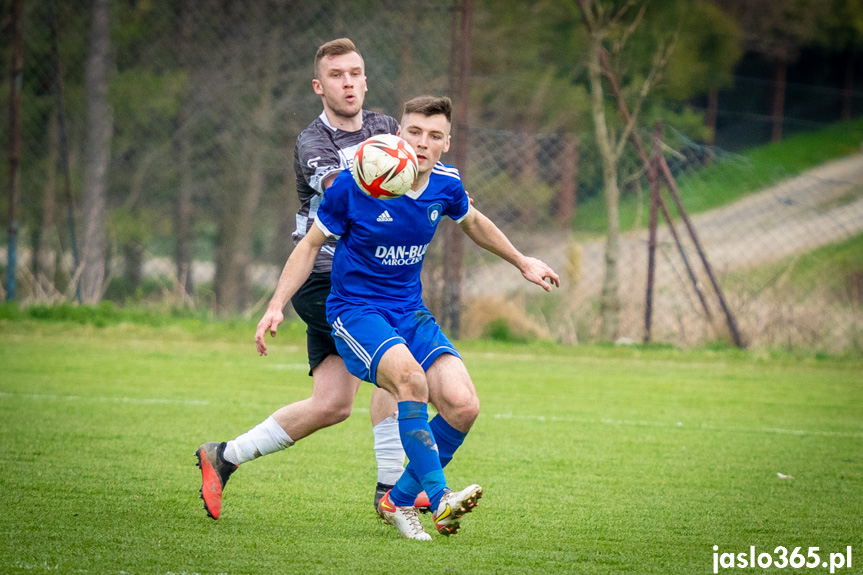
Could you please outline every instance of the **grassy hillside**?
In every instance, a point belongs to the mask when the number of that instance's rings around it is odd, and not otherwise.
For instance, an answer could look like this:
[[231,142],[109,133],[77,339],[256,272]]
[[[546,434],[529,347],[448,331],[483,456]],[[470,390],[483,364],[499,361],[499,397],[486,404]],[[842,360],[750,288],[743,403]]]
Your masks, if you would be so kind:
[[[742,281],[752,285],[783,285],[792,286],[802,291],[812,292],[819,290],[829,292],[837,301],[844,302],[859,301],[863,292],[863,234],[841,243],[829,245],[807,253],[786,258],[782,261],[737,273],[730,274],[731,281]],[[862,291],[855,294],[849,292],[854,289]]]
[[[817,131],[794,135],[782,141],[744,151],[740,154],[728,154],[718,151],[715,163],[699,169],[688,168],[676,177],[687,211],[691,214],[706,211],[731,202],[748,194],[829,161],[863,151],[863,118],[834,124]],[[620,206],[621,231],[647,226],[649,211],[649,190],[643,189],[640,197],[633,191],[623,194]],[[575,232],[603,233],[607,227],[604,200],[601,194],[579,204],[573,226]]]

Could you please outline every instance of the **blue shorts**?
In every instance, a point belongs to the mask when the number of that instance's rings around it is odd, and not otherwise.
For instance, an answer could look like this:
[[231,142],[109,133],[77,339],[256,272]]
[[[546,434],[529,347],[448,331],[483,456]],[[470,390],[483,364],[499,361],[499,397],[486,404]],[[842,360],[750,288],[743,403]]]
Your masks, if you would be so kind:
[[423,369],[427,370],[438,356],[447,353],[460,357],[456,349],[442,331],[432,314],[425,308],[407,312],[397,312],[379,308],[348,306],[331,308],[328,301],[328,318],[332,324],[335,344],[349,372],[358,378],[376,384],[376,373],[379,360],[389,348],[400,343],[407,345],[413,356]]

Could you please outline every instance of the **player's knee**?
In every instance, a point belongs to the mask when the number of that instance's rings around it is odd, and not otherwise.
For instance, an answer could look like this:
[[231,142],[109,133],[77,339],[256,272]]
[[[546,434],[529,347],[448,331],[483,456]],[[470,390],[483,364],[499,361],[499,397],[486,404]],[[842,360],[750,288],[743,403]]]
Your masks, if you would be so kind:
[[453,406],[456,413],[456,418],[465,423],[475,421],[479,414],[480,408],[480,404],[478,396],[474,393],[467,393],[458,399],[461,399]]
[[344,421],[350,416],[352,408],[352,404],[336,399],[320,399],[314,402],[314,416],[317,421],[325,426],[329,426],[337,424]]
[[480,410],[480,402],[478,397],[475,393],[472,398],[468,404],[465,408],[463,414],[468,417],[473,421],[478,417]]
[[332,426],[347,420],[351,413],[351,405],[342,405],[336,404],[329,409],[325,417]]
[[398,390],[399,399],[402,401],[406,400],[428,402],[428,386],[425,373],[419,365],[406,367],[400,372],[394,382]]
[[479,415],[480,403],[474,388],[466,385],[462,386],[453,383],[445,388],[442,394],[436,398],[438,410],[446,420],[459,429],[469,428]]

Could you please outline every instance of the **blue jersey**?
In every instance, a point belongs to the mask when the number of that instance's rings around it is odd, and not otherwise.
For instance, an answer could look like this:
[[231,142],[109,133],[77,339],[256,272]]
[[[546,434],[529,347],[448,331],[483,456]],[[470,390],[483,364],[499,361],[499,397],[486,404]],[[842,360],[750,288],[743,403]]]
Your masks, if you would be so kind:
[[349,171],[343,171],[328,190],[318,211],[316,225],[328,236],[338,237],[333,263],[331,294],[327,301],[328,317],[346,305],[366,305],[395,310],[423,309],[421,275],[424,255],[441,219],[446,215],[458,223],[468,215],[469,201],[457,169],[438,162],[433,169],[425,188],[394,199],[380,200],[368,196],[359,189]]

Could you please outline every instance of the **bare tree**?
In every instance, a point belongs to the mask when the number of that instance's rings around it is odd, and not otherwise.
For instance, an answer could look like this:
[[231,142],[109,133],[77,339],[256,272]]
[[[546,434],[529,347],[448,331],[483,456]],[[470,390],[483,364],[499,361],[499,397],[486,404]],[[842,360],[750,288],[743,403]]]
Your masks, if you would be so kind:
[[[273,140],[275,107],[274,90],[277,80],[279,60],[278,55],[282,36],[277,28],[269,27],[266,12],[257,6],[245,12],[245,26],[237,31],[237,38],[241,40],[248,37],[256,38],[253,42],[244,41],[244,49],[231,56],[228,68],[232,78],[241,78],[251,69],[258,80],[251,90],[235,102],[234,112],[248,118],[248,122],[222,142],[223,149],[234,163],[232,181],[236,188],[221,196],[222,203],[218,220],[218,241],[216,257],[215,295],[220,313],[231,313],[244,310],[249,304],[250,288],[250,269],[255,216],[264,193],[270,166],[267,156]],[[254,102],[253,108],[246,110],[247,102]],[[242,9],[238,3],[233,9]]]
[[84,178],[84,194],[82,207],[85,218],[81,281],[81,302],[91,304],[100,302],[104,290],[106,245],[105,221],[107,185],[112,125],[107,97],[110,50],[110,17],[109,0],[93,0],[90,45],[86,69],[86,96],[87,104],[86,127],[86,158]]
[[786,0],[782,2],[776,2],[772,0],[714,0],[719,6],[738,21],[744,32],[744,40],[747,48],[761,54],[773,64],[774,81],[771,108],[772,127],[771,132],[771,139],[775,142],[782,140],[787,78],[787,67],[797,59],[802,48],[818,40],[825,33],[821,25],[822,15],[830,13],[833,9],[829,0]]
[[[187,85],[185,98],[181,104],[177,120],[178,128],[175,144],[177,149],[177,158],[180,168],[180,178],[176,199],[176,212],[174,222],[176,277],[178,284],[178,294],[192,295],[193,291],[193,277],[192,273],[193,255],[193,208],[192,181],[190,120],[192,103],[191,96],[191,86]],[[181,6],[179,46],[181,64],[189,69],[190,62],[191,40],[194,21],[192,12],[193,4],[192,0],[185,0]]]
[[613,54],[620,54],[626,47],[626,42],[641,23],[645,12],[645,3],[641,5],[640,11],[628,24],[624,24],[624,18],[636,1],[631,0],[618,9],[599,0],[578,0],[589,35],[588,70],[595,134],[602,161],[605,205],[608,222],[605,251],[605,271],[600,299],[601,330],[600,337],[605,340],[612,340],[617,337],[620,307],[618,258],[619,254],[619,207],[620,191],[618,181],[618,165],[630,134],[635,127],[644,100],[658,80],[673,48],[673,42],[666,47],[661,41],[654,55],[650,71],[644,78],[630,108],[631,112],[619,129],[615,129],[607,116],[603,78],[605,74],[615,90],[619,90],[617,77],[611,69],[606,44],[611,44]]
[[7,247],[8,256],[7,270],[6,297],[11,301],[16,300],[17,245],[18,229],[17,212],[20,193],[20,166],[22,135],[21,126],[21,102],[23,66],[23,38],[22,27],[23,1],[16,0],[12,3],[11,12],[13,44],[11,68],[13,80],[10,84],[9,159],[9,203]]
[[42,218],[38,239],[36,256],[33,260],[34,274],[38,285],[51,286],[54,280],[54,274],[60,250],[59,238],[55,221],[56,203],[57,164],[59,155],[59,134],[57,113],[52,111],[48,126],[48,150],[43,191]]
[[841,54],[844,61],[844,74],[841,103],[840,120],[850,120],[852,116],[855,79],[855,53],[858,57],[863,47],[863,3],[853,0],[830,0],[830,9],[822,11],[823,26],[826,32],[826,43],[837,55]]

